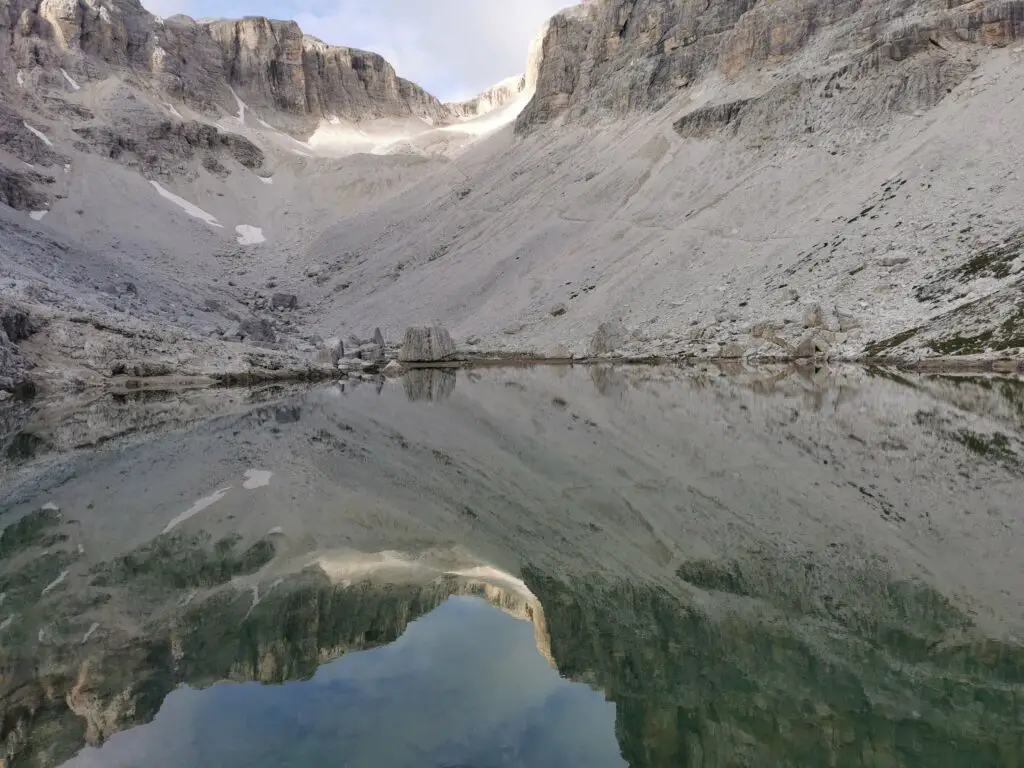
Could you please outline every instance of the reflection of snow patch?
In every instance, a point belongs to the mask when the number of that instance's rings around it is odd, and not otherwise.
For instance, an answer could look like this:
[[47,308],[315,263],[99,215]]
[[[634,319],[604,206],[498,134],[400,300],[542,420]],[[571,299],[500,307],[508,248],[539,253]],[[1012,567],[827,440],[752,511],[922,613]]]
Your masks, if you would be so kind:
[[263,236],[262,229],[251,225],[237,225],[235,229],[238,234],[237,242],[242,245],[253,245],[265,242],[265,237]]
[[163,530],[163,533],[167,533],[178,525],[221,500],[231,489],[230,487],[225,487],[214,492],[208,496],[197,501],[193,506],[170,521]]
[[71,165],[69,164],[65,164],[64,167],[64,171],[65,173],[69,173],[71,169]]
[[282,527],[277,526],[269,530],[267,536],[279,535],[284,535],[284,531]]
[[41,506],[41,510],[46,511],[60,511],[60,507],[54,502],[51,501],[46,503]]
[[65,69],[61,68],[60,67],[60,71],[64,78],[74,91],[79,91],[81,88],[79,84],[69,75]]
[[53,145],[46,135],[39,130],[33,127],[26,122],[23,121],[24,126],[32,133],[45,143],[47,146],[52,147]]
[[48,212],[47,210],[41,210],[39,211],[33,211],[29,212],[29,216],[34,220],[38,221],[42,219]]
[[271,177],[264,177],[260,176],[259,178],[262,183],[267,184],[273,184],[273,178]]
[[2,622],[0,622],[0,633],[10,627],[14,620],[15,615],[13,614]]
[[246,105],[240,98],[234,90],[229,85],[229,89],[237,102],[238,111],[236,116],[240,123],[245,124],[245,115]]
[[87,642],[96,631],[101,624],[94,622],[90,627],[86,633],[85,633],[81,642],[83,644]]
[[165,189],[156,181],[150,182],[162,197],[171,201],[180,207],[191,216],[200,219],[213,226],[218,227],[223,227],[214,216],[204,211],[200,208]]
[[270,479],[274,473],[269,471],[250,469],[245,472],[245,479],[242,485],[246,490],[252,490],[269,485]]
[[61,584],[66,578],[69,572],[70,571],[64,569],[57,578],[45,587],[42,592],[42,595],[45,595]]
[[22,70],[18,70],[16,76],[18,85],[24,88],[25,84],[25,79],[24,74]]
[[477,566],[466,569],[446,571],[450,575],[460,576],[475,581],[479,581],[500,587],[510,587],[522,596],[532,600],[537,600],[525,583],[519,578],[490,566]]

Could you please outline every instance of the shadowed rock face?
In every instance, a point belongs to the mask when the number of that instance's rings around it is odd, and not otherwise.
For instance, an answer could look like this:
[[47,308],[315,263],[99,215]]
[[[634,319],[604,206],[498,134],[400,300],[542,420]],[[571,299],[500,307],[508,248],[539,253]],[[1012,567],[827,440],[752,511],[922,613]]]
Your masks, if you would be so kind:
[[698,79],[716,73],[730,79],[754,74],[760,66],[777,70],[790,66],[796,76],[802,65],[796,55],[812,52],[816,61],[830,61],[826,68],[841,67],[855,61],[869,61],[875,69],[887,69],[919,53],[934,56],[933,68],[960,43],[1002,46],[1024,35],[1024,3],[997,2],[934,8],[909,0],[879,5],[850,0],[830,5],[813,0],[792,0],[781,3],[752,3],[747,0],[594,0],[566,10],[552,20],[544,37],[536,97],[516,121],[519,133],[564,114],[576,119],[591,112],[623,114],[631,110],[657,110]]

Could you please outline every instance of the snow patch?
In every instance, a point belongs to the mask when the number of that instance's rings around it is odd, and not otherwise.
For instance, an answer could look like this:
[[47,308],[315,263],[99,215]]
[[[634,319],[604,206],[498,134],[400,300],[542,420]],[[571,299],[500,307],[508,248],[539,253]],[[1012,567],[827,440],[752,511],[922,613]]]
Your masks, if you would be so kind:
[[51,501],[46,503],[41,506],[41,510],[46,511],[60,511],[60,507],[54,502]]
[[271,177],[263,177],[261,176],[257,178],[259,178],[261,182],[268,185],[273,184],[273,178]]
[[52,147],[53,145],[47,136],[39,130],[30,125],[25,121],[23,121],[24,126],[34,135],[44,142],[47,146]]
[[183,116],[180,113],[172,104],[166,102],[165,106],[168,110],[171,115],[179,119],[184,120]]
[[65,164],[63,168],[64,172],[65,173],[69,173],[71,169],[71,164]]
[[73,79],[65,69],[61,68],[60,67],[60,71],[67,82],[74,91],[78,91],[81,90],[81,86]]
[[262,127],[272,130],[276,130],[268,123],[262,119],[258,118],[257,121]]
[[244,489],[252,490],[269,485],[273,473],[269,471],[252,469],[245,471],[245,479],[242,485]]
[[191,507],[171,520],[165,527],[162,532],[166,534],[178,525],[218,502],[231,490],[230,486],[218,490],[194,503]]
[[84,635],[81,642],[83,644],[87,643],[93,634],[97,631],[100,626],[100,624],[96,622],[93,622],[87,632]]
[[0,622],[0,633],[10,627],[14,620],[15,616],[16,615],[12,614],[6,619],[2,622]]
[[44,210],[34,211],[29,212],[29,216],[34,220],[39,221],[50,211]]
[[24,74],[22,70],[18,70],[16,76],[18,86],[25,87],[25,78]]
[[240,123],[245,124],[245,113],[247,106],[240,98],[234,90],[229,85],[229,89],[237,102],[238,111],[236,116]]
[[161,196],[177,205],[191,216],[202,220],[212,226],[222,228],[222,226],[213,215],[208,213],[197,206],[172,193],[164,188],[156,181],[150,182]]
[[60,574],[58,577],[44,588],[41,594],[45,595],[64,582],[69,572],[66,568]]
[[254,245],[266,242],[261,228],[249,225],[238,225],[234,228],[238,234],[237,242],[242,245]]

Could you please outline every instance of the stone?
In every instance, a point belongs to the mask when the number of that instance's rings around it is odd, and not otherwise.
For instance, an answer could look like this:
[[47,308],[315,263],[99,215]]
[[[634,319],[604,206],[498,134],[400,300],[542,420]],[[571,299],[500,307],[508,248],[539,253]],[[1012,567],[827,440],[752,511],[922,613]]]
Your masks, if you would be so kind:
[[742,358],[745,353],[745,348],[741,345],[737,343],[730,343],[722,347],[719,357],[726,359],[735,359]]
[[327,340],[320,343],[317,348],[316,361],[336,366],[344,356],[345,352],[344,345],[340,338],[335,337]]
[[861,327],[862,323],[852,314],[837,311],[836,315],[838,320],[838,330],[845,333]]
[[372,339],[373,343],[380,347],[383,351],[387,346],[384,336],[380,328],[376,327]]
[[794,356],[798,358],[809,358],[814,356],[817,349],[815,337],[814,333],[809,333],[802,338],[798,343],[794,351]]
[[557,303],[550,308],[549,313],[553,317],[557,317],[567,314],[568,308],[566,304],[562,302],[559,303]]
[[368,343],[360,346],[358,350],[358,357],[362,360],[374,363],[382,361],[384,356],[383,349],[381,346],[375,343]]
[[272,309],[283,310],[294,310],[298,308],[298,297],[294,294],[277,292],[272,295],[271,302]]
[[235,333],[235,335],[246,341],[258,343],[275,343],[277,339],[273,324],[266,318],[259,319],[247,319],[242,321]]
[[804,309],[802,321],[804,328],[819,328],[823,326],[825,321],[825,314],[820,304],[815,303],[808,306]]
[[437,362],[454,359],[456,353],[456,349],[448,331],[439,325],[421,327],[411,327],[406,329],[403,345],[399,353],[399,362]]
[[34,331],[28,312],[14,305],[4,302],[0,302],[0,326],[6,334],[9,341],[15,344],[30,337]]
[[381,372],[385,376],[390,378],[399,377],[405,373],[405,367],[396,360],[391,360],[384,367]]
[[624,325],[617,319],[600,323],[591,339],[588,351],[589,357],[596,357],[615,352],[625,346],[628,341],[628,333]]
[[885,267],[893,267],[905,264],[909,262],[910,258],[900,251],[894,251],[878,260],[879,265]]

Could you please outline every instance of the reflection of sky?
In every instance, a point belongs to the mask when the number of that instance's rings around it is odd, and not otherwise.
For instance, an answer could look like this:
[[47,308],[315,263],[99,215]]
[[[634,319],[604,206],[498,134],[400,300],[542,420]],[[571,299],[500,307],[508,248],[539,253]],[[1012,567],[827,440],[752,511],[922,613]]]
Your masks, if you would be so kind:
[[79,768],[117,768],[131,766],[333,766],[387,768],[394,766],[473,766],[587,767],[624,766],[614,735],[615,706],[587,687],[563,680],[536,651],[531,624],[513,618],[476,598],[452,598],[432,613],[409,626],[407,632],[390,646],[345,656],[322,667],[311,680],[275,686],[224,684],[201,691],[183,688],[169,695],[153,723],[115,735],[103,749],[87,749],[67,765]]

